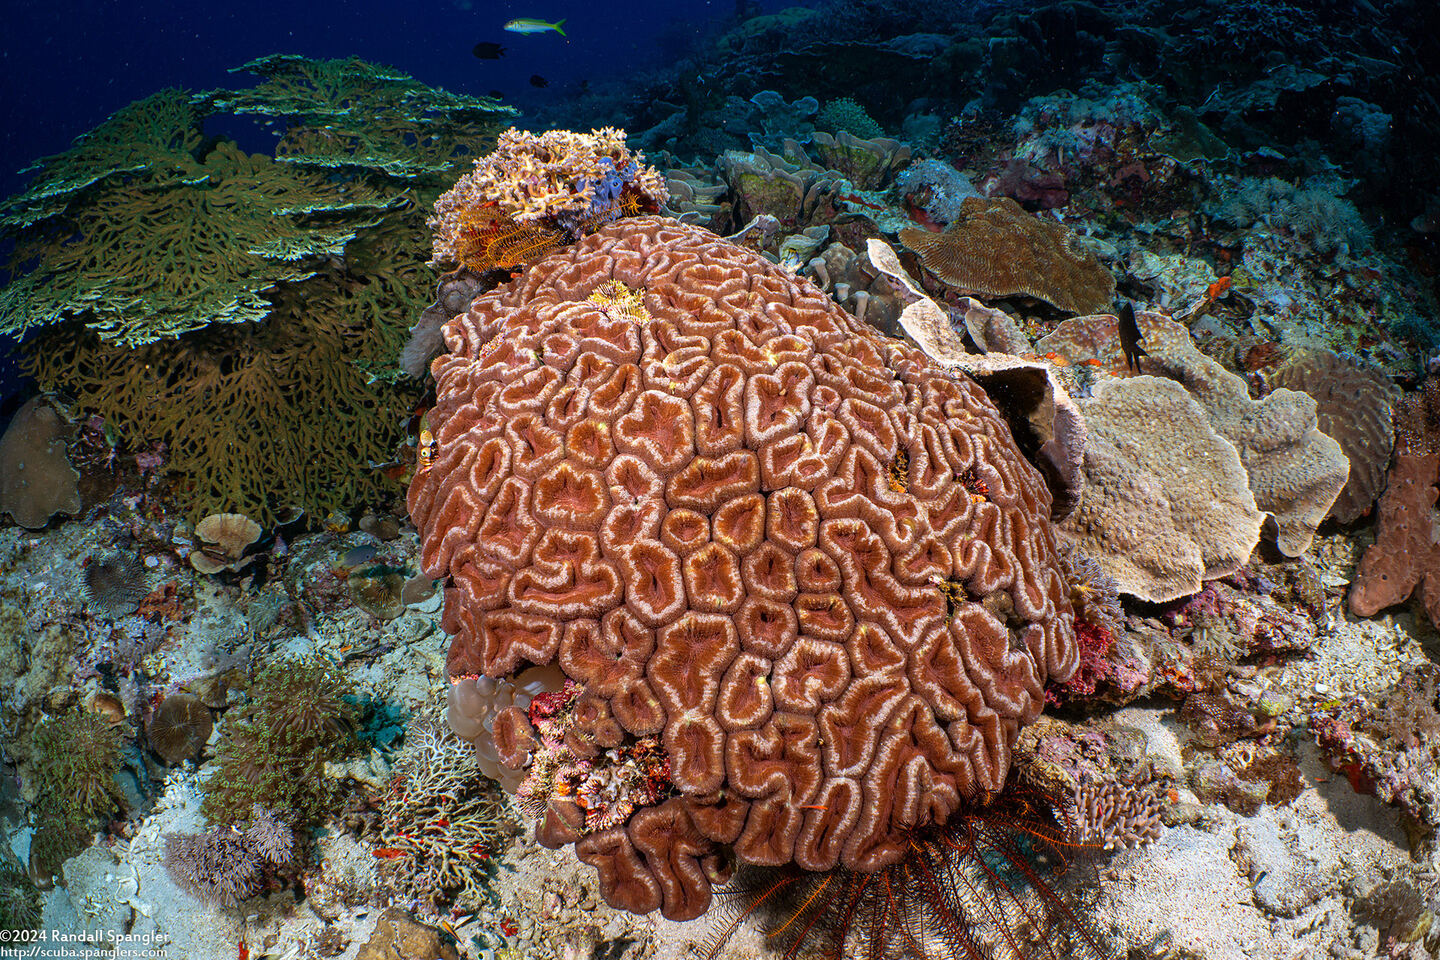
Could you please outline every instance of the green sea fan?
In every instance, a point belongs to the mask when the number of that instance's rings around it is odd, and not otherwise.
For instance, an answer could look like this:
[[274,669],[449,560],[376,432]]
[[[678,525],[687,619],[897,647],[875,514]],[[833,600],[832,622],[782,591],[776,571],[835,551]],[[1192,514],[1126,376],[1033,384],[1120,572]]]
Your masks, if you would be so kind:
[[134,348],[220,323],[254,323],[268,318],[274,309],[270,294],[278,285],[306,280],[316,274],[327,257],[340,254],[360,230],[378,224],[387,208],[402,201],[363,184],[332,181],[323,174],[241,151],[236,145],[223,141],[202,160],[176,159],[180,173],[157,180],[140,172],[92,187],[67,205],[62,216],[33,226],[17,235],[15,283],[0,296],[0,332],[18,336],[74,318],[107,342]]
[[[432,89],[401,72],[355,59],[326,61],[275,55],[240,67],[266,78],[253,89],[192,94],[169,89],[123,109],[60,155],[40,161],[27,191],[0,203],[0,243],[14,250],[0,268],[0,333],[20,337],[34,377],[120,431],[130,448],[164,442],[171,493],[192,523],[213,512],[239,512],[269,527],[284,508],[300,507],[314,517],[391,497],[399,488],[367,465],[392,460],[402,418],[414,406],[416,389],[395,364],[411,322],[434,297],[423,214],[467,159],[493,148],[495,135],[516,111],[490,100]],[[274,157],[244,153],[234,142],[204,136],[204,123],[226,112],[269,117],[280,137]]]

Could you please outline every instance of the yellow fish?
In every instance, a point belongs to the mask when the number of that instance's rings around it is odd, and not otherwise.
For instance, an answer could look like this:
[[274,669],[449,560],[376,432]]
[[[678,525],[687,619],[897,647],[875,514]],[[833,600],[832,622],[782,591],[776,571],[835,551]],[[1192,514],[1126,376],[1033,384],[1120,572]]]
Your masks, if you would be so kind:
[[550,23],[532,18],[517,18],[511,20],[504,25],[503,30],[524,34],[537,34],[552,30],[559,33],[562,37],[566,36],[562,28],[567,19],[562,19],[554,23]]

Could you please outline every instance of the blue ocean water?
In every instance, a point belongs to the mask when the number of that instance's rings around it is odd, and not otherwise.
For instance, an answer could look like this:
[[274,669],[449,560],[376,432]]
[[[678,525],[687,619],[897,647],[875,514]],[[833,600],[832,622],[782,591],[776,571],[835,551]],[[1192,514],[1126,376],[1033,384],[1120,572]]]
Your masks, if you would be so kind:
[[[1344,223],[1342,233],[1413,225],[1414,233],[1391,241],[1419,246],[1422,271],[1433,270],[1440,205],[1433,156],[1440,151],[1440,5],[1423,0],[1259,0],[1182,4],[1164,0],[1106,2],[831,0],[639,0],[616,7],[569,0],[467,0],[399,5],[354,0],[226,6],[61,1],[9,5],[0,42],[0,198],[23,190],[28,165],[61,151],[118,109],[168,86],[194,91],[250,86],[253,75],[229,72],[260,56],[285,52],[320,59],[352,56],[402,69],[424,84],[467,95],[490,95],[521,110],[518,125],[534,130],[614,125],[628,129],[636,146],[707,165],[726,149],[777,148],[786,135],[803,141],[815,123],[788,126],[767,113],[763,123],[743,103],[768,89],[773,103],[855,101],[884,131],[959,166],[984,159],[964,144],[1004,145],[1014,123],[1032,124],[1044,98],[1072,94],[1094,115],[1066,121],[1071,129],[1034,135],[1029,149],[1051,150],[1050,171],[1021,158],[1019,178],[985,188],[1049,210],[1061,197],[1039,181],[1067,175],[1077,123],[1133,124],[1229,150],[1229,174],[1286,180],[1304,198],[1336,195],[1358,204],[1357,213],[1307,206],[1309,220]],[[206,134],[233,138],[247,151],[270,152],[277,133],[249,120],[221,117],[210,120]],[[564,24],[565,33],[516,34],[502,28],[517,16]],[[0,343],[0,382],[17,383],[7,347]],[[486,42],[504,47],[503,57],[482,60],[471,51]],[[821,11],[811,19],[768,16],[800,7]],[[1419,327],[1409,332],[1432,345],[1440,336]]]
[[[170,85],[198,91],[247,83],[226,71],[268,53],[295,53],[317,58],[357,57],[402,69],[428,85],[475,96],[499,90],[505,102],[531,110],[573,93],[581,81],[602,82],[676,60],[736,15],[734,0],[694,0],[684,3],[636,0],[619,5],[562,0],[495,2],[480,0],[402,4],[345,0],[294,3],[266,2],[232,6],[182,3],[119,3],[65,1],[8,4],[0,50],[0,196],[9,195],[25,185],[17,172],[37,158],[58,152],[120,107]],[[503,31],[503,24],[518,17],[565,22],[565,38],[551,32],[529,36]],[[501,42],[506,52],[499,60],[479,60],[471,54],[475,43]],[[778,9],[780,0],[748,5],[750,13]],[[536,74],[550,84],[538,89],[529,83]]]

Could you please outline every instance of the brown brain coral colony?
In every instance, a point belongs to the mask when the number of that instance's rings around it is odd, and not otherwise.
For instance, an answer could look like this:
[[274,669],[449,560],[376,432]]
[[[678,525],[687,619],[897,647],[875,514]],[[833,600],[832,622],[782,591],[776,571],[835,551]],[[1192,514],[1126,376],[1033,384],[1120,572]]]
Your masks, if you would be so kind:
[[522,798],[542,815],[538,836],[551,845],[574,842],[613,906],[683,919],[705,912],[728,847],[741,863],[875,871],[897,862],[913,829],[947,820],[966,799],[1003,787],[1017,730],[1041,711],[1045,682],[1069,678],[1078,660],[1044,480],[1018,451],[999,413],[973,381],[945,375],[918,351],[864,328],[808,283],[700,228],[650,216],[624,220],[542,259],[445,326],[450,354],[435,361],[434,458],[417,471],[408,495],[427,576],[448,577],[444,615],[451,677],[513,678],[531,665],[559,665],[562,685],[497,713],[490,736],[501,760],[523,769]]

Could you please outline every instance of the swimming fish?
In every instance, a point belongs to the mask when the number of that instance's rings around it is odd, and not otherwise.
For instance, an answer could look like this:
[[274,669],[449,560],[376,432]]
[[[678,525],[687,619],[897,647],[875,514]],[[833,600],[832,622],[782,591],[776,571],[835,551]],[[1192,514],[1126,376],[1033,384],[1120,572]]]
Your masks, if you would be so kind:
[[566,36],[562,28],[567,19],[563,18],[555,23],[550,23],[532,18],[517,18],[511,20],[504,25],[503,30],[524,34],[537,34],[552,30],[559,33],[562,37]]
[[472,49],[473,56],[480,59],[498,59],[504,56],[505,48],[500,44],[492,42],[479,42]]
[[543,88],[548,86],[548,80],[537,74],[531,76],[529,81],[532,86],[539,88]]
[[1127,301],[1119,310],[1117,326],[1120,343],[1126,359],[1128,368],[1140,373],[1139,358],[1149,354],[1138,345],[1142,336],[1136,320],[1133,305]]
[[341,561],[341,565],[348,568],[357,567],[373,559],[379,551],[374,545],[361,545],[351,549],[344,554]]

